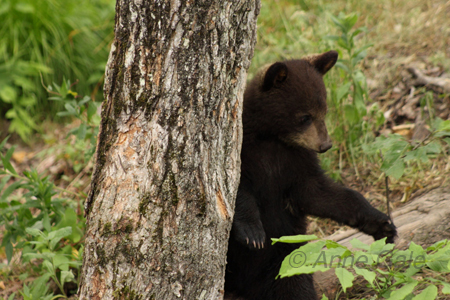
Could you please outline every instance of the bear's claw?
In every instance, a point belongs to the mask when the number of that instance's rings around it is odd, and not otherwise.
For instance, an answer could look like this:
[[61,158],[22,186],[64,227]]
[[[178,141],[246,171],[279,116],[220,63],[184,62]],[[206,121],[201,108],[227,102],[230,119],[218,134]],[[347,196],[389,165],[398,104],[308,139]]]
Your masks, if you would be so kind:
[[242,244],[247,247],[251,249],[260,249],[264,248],[266,236],[263,228],[261,222],[258,224],[254,224],[242,223],[238,226],[233,226],[235,233],[235,239]]

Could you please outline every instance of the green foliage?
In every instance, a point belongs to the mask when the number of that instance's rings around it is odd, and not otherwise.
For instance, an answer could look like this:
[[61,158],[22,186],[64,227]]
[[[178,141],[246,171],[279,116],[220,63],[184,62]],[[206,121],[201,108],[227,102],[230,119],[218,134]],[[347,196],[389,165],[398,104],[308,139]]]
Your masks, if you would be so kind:
[[45,116],[53,116],[59,107],[52,105],[48,102],[42,82],[61,81],[63,76],[68,76],[79,79],[81,83],[80,90],[84,95],[92,90],[95,84],[99,88],[103,80],[104,69],[108,54],[109,42],[113,36],[114,0],[84,0],[78,1],[68,0],[64,1],[54,0],[2,0],[0,4],[0,16],[2,20],[0,28],[0,114],[11,120],[9,131],[17,133],[26,141],[32,132],[39,129],[38,120]]
[[[354,280],[358,277],[363,277],[367,282],[367,286],[377,292],[378,298],[382,298],[394,300],[411,299],[436,299],[438,294],[437,285],[442,285],[442,294],[450,294],[450,284],[440,279],[439,274],[445,274],[450,272],[450,243],[447,239],[440,241],[425,249],[412,242],[407,250],[394,249],[394,244],[386,244],[384,239],[376,241],[370,245],[365,244],[355,238],[351,243],[355,251],[330,240],[320,240],[302,246],[286,257],[282,263],[278,277],[287,277],[302,274],[309,274],[333,268],[339,280],[344,291],[353,286]],[[283,237],[279,239],[273,239],[273,243],[278,242],[300,243],[311,240],[314,236],[297,236]],[[423,277],[425,269],[436,276]]]
[[64,81],[61,85],[53,84],[53,89],[50,85],[47,90],[55,96],[48,98],[54,101],[63,103],[64,110],[57,113],[58,116],[75,118],[80,121],[79,126],[74,128],[69,132],[69,136],[74,136],[74,140],[67,139],[67,143],[64,147],[65,156],[72,162],[74,170],[77,174],[83,168],[92,157],[95,152],[100,121],[100,115],[97,113],[102,103],[93,101],[87,96],[81,97],[70,88],[74,85],[68,81]]
[[[361,151],[361,145],[365,143],[370,142],[373,138],[373,131],[384,123],[384,117],[377,104],[372,105],[368,110],[367,105],[369,100],[366,79],[360,67],[361,63],[367,54],[367,50],[372,44],[366,44],[359,46],[356,40],[361,38],[368,30],[364,27],[354,28],[358,20],[357,15],[353,13],[346,15],[341,12],[337,17],[330,15],[330,18],[338,33],[337,35],[328,35],[323,38],[331,42],[332,48],[336,48],[339,53],[339,59],[336,65],[335,73],[337,72],[339,76],[331,76],[328,81],[330,87],[329,104],[329,119],[334,120],[333,124],[330,124],[329,129],[334,141],[336,141],[334,149],[338,149],[340,153],[345,153],[349,164],[353,166],[356,174],[359,175],[357,163],[363,154]],[[324,166],[334,170],[330,175],[338,180],[342,169],[333,168],[332,163],[325,160],[338,160],[337,156],[332,152],[325,159]],[[342,162],[339,162],[339,166],[342,166]],[[339,161],[343,158],[339,156]]]
[[[23,176],[18,173],[10,162],[15,147],[11,147],[5,154],[0,154],[2,165],[0,172],[0,226],[4,226],[3,239],[1,247],[4,247],[8,261],[11,262],[14,253],[22,252],[22,263],[28,263],[33,265],[36,260],[43,262],[34,268],[34,273],[40,276],[29,286],[25,286],[21,293],[24,299],[51,299],[53,295],[48,293],[47,281],[51,278],[59,288],[63,297],[67,297],[63,287],[66,282],[77,281],[72,270],[75,270],[78,275],[81,262],[83,247],[81,241],[84,233],[85,221],[82,215],[75,212],[80,209],[80,203],[71,199],[56,197],[58,188],[46,177],[40,176],[35,170],[23,171]],[[6,138],[0,145],[0,151],[5,147]]]
[[367,153],[375,155],[378,151],[382,153],[382,160],[381,169],[386,175],[399,179],[404,175],[407,165],[414,163],[427,163],[430,157],[434,157],[442,153],[446,153],[447,149],[450,144],[450,120],[445,121],[439,118],[435,118],[432,124],[432,130],[424,140],[420,141],[409,141],[400,135],[392,134],[385,136],[378,136],[373,143],[367,145],[363,145],[363,148]]

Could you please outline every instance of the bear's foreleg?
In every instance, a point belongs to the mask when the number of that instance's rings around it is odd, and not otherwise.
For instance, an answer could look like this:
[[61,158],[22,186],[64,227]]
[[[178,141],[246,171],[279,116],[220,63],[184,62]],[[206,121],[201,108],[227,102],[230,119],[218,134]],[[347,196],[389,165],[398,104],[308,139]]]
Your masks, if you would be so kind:
[[304,195],[299,196],[300,200],[300,210],[307,214],[331,219],[358,229],[363,232],[372,236],[376,239],[387,237],[387,243],[393,243],[396,235],[396,228],[388,216],[371,206],[369,202],[358,192],[341,186],[327,178],[319,178],[321,179],[309,182],[308,192]]
[[259,249],[264,247],[266,236],[261,220],[259,210],[256,199],[246,187],[245,183],[241,182],[238,189],[236,201],[235,213],[232,226],[231,236],[237,240],[237,241],[251,249]]

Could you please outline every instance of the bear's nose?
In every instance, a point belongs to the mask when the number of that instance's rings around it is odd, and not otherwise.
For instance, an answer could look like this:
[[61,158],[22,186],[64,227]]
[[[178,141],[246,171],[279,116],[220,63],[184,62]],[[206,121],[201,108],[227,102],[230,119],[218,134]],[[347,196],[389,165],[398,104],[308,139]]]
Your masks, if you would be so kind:
[[320,145],[319,149],[319,153],[323,153],[327,151],[332,147],[332,143],[327,141],[327,142]]

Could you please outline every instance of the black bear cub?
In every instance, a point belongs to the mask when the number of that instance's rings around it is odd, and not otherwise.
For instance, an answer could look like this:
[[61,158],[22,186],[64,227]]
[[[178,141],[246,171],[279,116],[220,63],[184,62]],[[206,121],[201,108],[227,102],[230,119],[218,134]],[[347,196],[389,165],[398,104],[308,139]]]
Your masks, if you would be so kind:
[[326,176],[320,166],[317,154],[327,151],[332,146],[325,123],[325,116],[327,112],[326,91],[322,77],[336,62],[338,54],[334,50],[302,59],[275,63],[254,78],[249,84],[244,94],[242,163],[241,170],[241,179],[237,195],[236,206],[227,258],[228,262],[225,281],[225,299],[285,299],[317,299],[311,275],[301,275],[275,280],[283,259],[301,245],[278,243],[272,246],[270,239],[290,235],[306,234],[306,216],[311,215],[328,218],[353,227],[378,239],[387,237],[387,241],[392,243],[396,234],[396,228],[387,216],[374,208],[369,203],[360,193],[339,185]]

